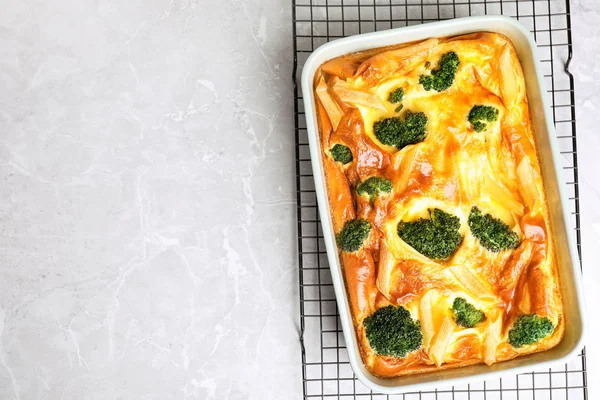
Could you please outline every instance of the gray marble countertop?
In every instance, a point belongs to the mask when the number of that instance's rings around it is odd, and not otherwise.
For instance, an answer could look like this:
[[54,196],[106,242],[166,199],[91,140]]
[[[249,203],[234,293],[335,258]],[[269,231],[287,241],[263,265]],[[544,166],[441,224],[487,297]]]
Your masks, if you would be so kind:
[[[0,399],[301,399],[296,242],[292,70],[291,2],[272,0],[235,1],[175,0],[84,2],[54,0],[5,2],[0,15],[0,229]],[[600,92],[600,3],[593,0],[573,0],[574,58],[572,68],[576,81],[583,253],[588,309],[600,305],[600,208],[599,106]],[[600,376],[600,345],[591,343],[588,349],[590,398],[600,397],[600,386],[593,376]],[[590,339],[600,335],[600,323],[596,317],[591,322]]]

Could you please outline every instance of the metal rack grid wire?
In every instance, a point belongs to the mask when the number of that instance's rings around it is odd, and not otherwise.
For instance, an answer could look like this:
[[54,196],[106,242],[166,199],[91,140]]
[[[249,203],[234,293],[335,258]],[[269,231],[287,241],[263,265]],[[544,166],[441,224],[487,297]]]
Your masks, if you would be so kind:
[[569,0],[304,0],[292,0],[293,12],[293,24],[295,112],[297,211],[299,262],[301,343],[303,391],[305,399],[414,399],[462,399],[507,400],[518,399],[587,400],[586,361],[585,350],[568,365],[474,384],[437,389],[432,391],[397,395],[374,394],[358,381],[350,367],[343,337],[321,230],[311,168],[301,91],[297,83],[308,55],[316,48],[330,40],[356,34],[472,15],[501,14],[516,17],[532,31],[540,50],[544,76],[551,100],[554,120],[563,159],[563,172],[569,191],[570,211],[576,232],[578,249],[580,254],[580,233],[574,90],[573,77],[568,70],[572,55],[570,9]]

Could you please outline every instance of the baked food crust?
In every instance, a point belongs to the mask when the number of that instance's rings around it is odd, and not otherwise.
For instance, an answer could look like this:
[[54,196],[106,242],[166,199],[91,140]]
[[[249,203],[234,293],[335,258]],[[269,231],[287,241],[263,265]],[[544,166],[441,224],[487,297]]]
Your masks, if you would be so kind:
[[[339,252],[354,323],[363,361],[369,371],[383,378],[459,367],[483,362],[490,364],[549,349],[557,345],[564,335],[564,316],[553,236],[529,112],[522,69],[515,50],[509,39],[500,34],[481,32],[460,36],[434,39],[353,53],[325,62],[317,71],[314,84],[323,162],[334,231],[339,233],[347,221],[359,218],[369,220],[373,228],[360,250]],[[378,355],[370,346],[362,321],[376,310],[391,304],[405,306],[414,318],[421,319],[426,308],[430,328],[426,330],[422,347],[402,358]],[[461,222],[460,232],[464,238],[457,251],[446,261],[430,260],[400,239],[396,230],[398,222],[420,219],[431,208],[439,208],[457,216]],[[400,149],[382,144],[373,133],[373,124],[382,119],[407,112],[425,112],[428,118],[426,139]],[[500,219],[520,235],[520,244],[515,250],[496,252],[487,251],[470,232],[467,220],[473,206]],[[452,299],[462,296],[486,314],[486,320],[471,329],[455,325],[442,354],[432,351],[440,327],[451,314]],[[508,332],[517,317],[523,314],[536,314],[550,318],[555,328],[552,334],[530,345],[515,348],[508,343]],[[461,60],[452,85],[444,91],[426,90],[418,81],[449,52],[455,52]],[[467,117],[473,105],[489,105],[499,110],[498,119],[483,132],[475,132]],[[370,199],[357,194],[357,185],[374,176],[388,178],[393,184],[392,193]],[[333,160],[330,150],[336,144],[345,145],[352,151],[353,161],[345,165]],[[403,110],[387,101],[389,93],[400,87],[404,89]]]

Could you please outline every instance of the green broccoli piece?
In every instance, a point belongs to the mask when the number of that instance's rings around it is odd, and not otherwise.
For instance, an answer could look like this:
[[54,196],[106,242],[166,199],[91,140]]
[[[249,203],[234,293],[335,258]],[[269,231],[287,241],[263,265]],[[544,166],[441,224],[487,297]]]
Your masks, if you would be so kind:
[[388,193],[392,191],[393,186],[391,181],[387,179],[379,177],[370,177],[359,185],[357,188],[358,195],[362,196],[366,194],[369,198],[369,200],[373,200],[373,198],[381,193]]
[[330,150],[330,152],[334,161],[340,162],[344,164],[350,163],[353,159],[352,151],[347,146],[340,144],[335,144]]
[[395,104],[398,103],[402,102],[404,95],[404,89],[402,88],[397,88],[389,94],[388,98],[388,102]]
[[456,323],[461,326],[467,328],[472,328],[477,324],[484,321],[486,318],[484,313],[471,304],[467,302],[464,298],[456,297],[453,303],[452,309],[454,313],[454,318]]
[[472,122],[473,127],[476,132],[480,132],[484,130],[487,126],[487,124],[477,121],[473,123]]
[[400,142],[400,136],[403,124],[403,121],[398,117],[393,117],[389,118],[386,118],[376,122],[373,126],[373,132],[376,137],[382,144],[390,146],[394,146]]
[[414,351],[420,348],[422,344],[422,333],[420,327],[420,321],[412,319],[409,311],[405,308],[401,306],[397,307],[390,305],[377,310],[368,317],[364,319],[364,324],[367,338],[372,349],[382,356],[391,356],[401,358]]
[[497,120],[499,112],[495,107],[488,106],[482,105],[474,105],[470,111],[468,117],[468,121],[472,124],[475,131],[478,132],[485,130],[488,122],[492,122]]
[[460,62],[457,54],[453,52],[450,52],[443,55],[436,69],[432,70],[430,75],[421,75],[419,81],[423,86],[424,89],[428,91],[433,89],[440,92],[449,88],[452,84],[454,80],[456,72]]
[[397,113],[401,111],[403,109],[404,105],[402,104],[399,105],[399,106],[395,108],[395,112]]
[[535,314],[531,314],[527,315],[520,315],[514,323],[508,334],[509,342],[513,347],[518,348],[523,346],[532,344],[548,336],[554,331],[554,327],[550,319],[546,317],[541,317]]
[[336,236],[336,240],[339,247],[342,251],[349,252],[354,252],[360,249],[364,242],[369,236],[371,229],[371,225],[369,221],[364,219],[347,220],[343,228]]
[[399,117],[386,118],[376,122],[373,127],[373,131],[376,137],[383,145],[394,146],[400,149],[411,144],[415,144],[423,141],[426,136],[426,128],[428,120],[427,116],[422,112],[416,112],[406,111],[404,121]]
[[401,142],[395,147],[401,148],[405,146],[423,141],[426,135],[426,127],[428,120],[427,116],[422,112],[414,113],[408,110],[405,114],[405,118],[403,126],[402,138]]
[[459,232],[460,224],[459,218],[453,215],[436,208],[433,211],[429,210],[430,219],[423,218],[410,222],[400,222],[397,227],[397,232],[400,238],[420,253],[431,259],[438,260],[446,260],[451,257],[462,242],[463,238]]
[[474,237],[478,239],[482,246],[488,250],[494,252],[498,252],[511,249],[515,249],[520,244],[520,239],[517,233],[511,230],[509,226],[499,219],[489,214],[483,215],[477,207],[473,205],[468,220],[468,224]]

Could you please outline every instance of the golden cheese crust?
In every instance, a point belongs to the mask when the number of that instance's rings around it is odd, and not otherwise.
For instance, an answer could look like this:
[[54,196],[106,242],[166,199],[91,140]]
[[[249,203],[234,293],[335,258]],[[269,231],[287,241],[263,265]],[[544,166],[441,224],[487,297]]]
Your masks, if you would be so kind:
[[[348,220],[360,218],[370,221],[372,229],[359,251],[339,251],[363,363],[375,376],[388,377],[419,373],[480,363],[490,364],[549,349],[557,345],[563,337],[565,324],[553,238],[528,107],[523,74],[516,52],[508,39],[500,34],[482,32],[462,36],[434,39],[350,54],[325,62],[316,73],[314,85],[323,160],[334,229],[338,234]],[[402,358],[378,355],[369,344],[363,321],[376,310],[389,305],[404,306],[421,324],[423,342],[421,347]],[[429,209],[438,208],[459,217],[462,242],[450,259],[441,261],[428,258],[403,241],[397,233],[398,223],[426,217]],[[425,140],[400,148],[383,145],[373,133],[373,125],[381,119],[404,115],[408,112],[424,112],[428,119]],[[494,252],[487,250],[469,230],[468,217],[473,206],[501,220],[520,236],[517,249]],[[516,348],[508,342],[508,333],[518,315],[535,314],[549,318],[555,327],[552,334],[532,344]],[[449,51],[456,53],[460,61],[453,83],[446,91],[425,90],[419,76],[429,74]],[[462,328],[454,322],[451,309],[455,297],[462,297],[486,314],[486,320],[471,328]],[[357,185],[374,175],[392,181],[392,192],[372,199],[357,194]],[[474,105],[491,106],[498,110],[497,120],[489,123],[484,131],[476,131],[467,118]],[[333,160],[330,149],[337,144],[348,146],[354,159],[346,165]],[[388,101],[389,94],[397,88],[403,88],[402,110]],[[439,334],[443,323],[451,327],[451,333]]]

